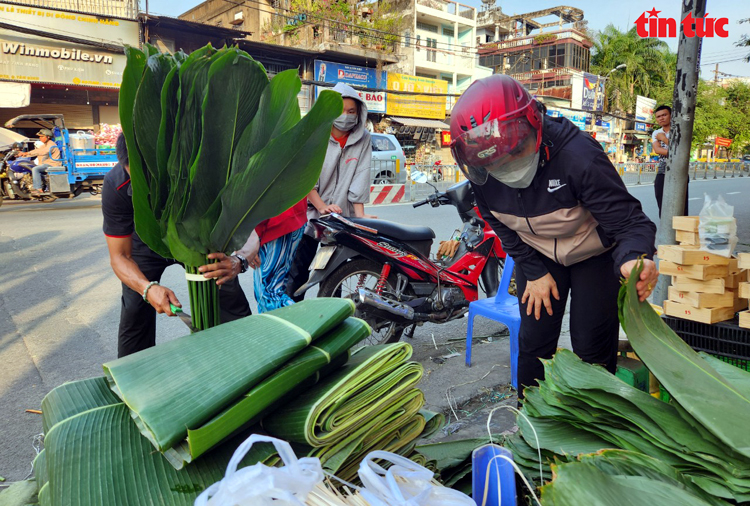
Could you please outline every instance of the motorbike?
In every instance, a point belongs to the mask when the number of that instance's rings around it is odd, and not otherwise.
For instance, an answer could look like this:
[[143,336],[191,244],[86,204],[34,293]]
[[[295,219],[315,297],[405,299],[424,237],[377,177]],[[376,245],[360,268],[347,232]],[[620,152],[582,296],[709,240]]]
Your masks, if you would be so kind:
[[[398,341],[406,330],[406,337],[412,337],[416,327],[428,322],[445,323],[461,317],[467,312],[469,303],[478,299],[481,287],[488,297],[496,295],[506,255],[496,234],[480,216],[470,183],[466,181],[452,186],[444,192],[435,191],[422,201],[414,203],[412,207],[451,205],[455,207],[463,224],[457,249],[451,258],[430,260],[430,252],[435,234],[431,227],[406,225],[378,219],[346,218],[334,213],[311,221],[321,245],[312,264],[310,278],[294,295],[299,295],[319,283],[318,297],[350,297],[356,305],[356,316],[368,322],[374,331],[363,344],[379,344]],[[412,170],[412,180],[428,183],[426,174]]]
[[[19,200],[36,200],[44,202],[51,202],[57,199],[57,197],[49,193],[36,196],[31,196],[32,184],[32,169],[35,165],[32,158],[24,157],[18,157],[18,153],[24,150],[22,143],[16,143],[7,152],[3,154],[0,163],[0,199]],[[46,190],[48,182],[47,176],[43,174],[43,179]]]

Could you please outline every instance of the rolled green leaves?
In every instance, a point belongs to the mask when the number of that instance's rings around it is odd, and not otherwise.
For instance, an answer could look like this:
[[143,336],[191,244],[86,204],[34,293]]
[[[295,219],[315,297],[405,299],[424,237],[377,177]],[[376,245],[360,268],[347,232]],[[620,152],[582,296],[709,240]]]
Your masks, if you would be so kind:
[[329,446],[341,441],[371,419],[377,413],[405,392],[413,388],[422,376],[422,367],[417,363],[404,363],[411,355],[411,347],[405,343],[361,348],[340,371],[303,394],[295,403],[278,410],[265,419],[262,426],[273,435],[291,442],[301,443],[314,447]]
[[126,403],[143,434],[160,451],[164,451],[187,437],[187,429],[199,427],[279,368],[313,341],[329,331],[353,313],[353,303],[343,299],[316,299],[264,314],[251,316],[181,338],[105,364],[104,369],[113,391]]

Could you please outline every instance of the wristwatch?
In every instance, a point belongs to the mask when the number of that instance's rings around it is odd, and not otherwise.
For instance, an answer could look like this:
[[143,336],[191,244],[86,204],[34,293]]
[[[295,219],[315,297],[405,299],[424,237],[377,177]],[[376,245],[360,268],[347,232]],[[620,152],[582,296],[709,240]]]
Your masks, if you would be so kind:
[[249,265],[248,261],[243,255],[236,253],[233,256],[237,258],[240,262],[241,270],[240,268],[240,273],[244,273],[245,272],[249,269]]

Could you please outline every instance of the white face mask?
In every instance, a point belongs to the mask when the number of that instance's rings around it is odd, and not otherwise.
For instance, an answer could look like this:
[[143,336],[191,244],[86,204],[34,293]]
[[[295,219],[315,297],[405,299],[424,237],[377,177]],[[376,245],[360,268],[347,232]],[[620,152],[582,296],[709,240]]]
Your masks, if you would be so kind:
[[357,125],[358,119],[358,114],[348,114],[344,113],[334,120],[333,126],[342,131],[347,132],[351,131]]
[[491,175],[504,184],[512,188],[521,189],[529,187],[537,172],[541,152],[537,151],[533,157],[526,157],[506,163],[502,165],[502,170],[488,171]]

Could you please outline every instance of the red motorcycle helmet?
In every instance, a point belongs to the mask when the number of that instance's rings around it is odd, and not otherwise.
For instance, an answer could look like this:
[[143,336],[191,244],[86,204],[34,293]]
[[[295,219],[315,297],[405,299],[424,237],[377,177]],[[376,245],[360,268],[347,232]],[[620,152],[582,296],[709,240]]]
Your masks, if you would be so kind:
[[479,185],[486,183],[488,175],[492,175],[501,181],[510,173],[530,166],[537,158],[542,138],[542,113],[537,103],[519,82],[507,75],[493,75],[474,82],[461,96],[451,113],[451,151],[457,163],[468,179]]

